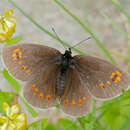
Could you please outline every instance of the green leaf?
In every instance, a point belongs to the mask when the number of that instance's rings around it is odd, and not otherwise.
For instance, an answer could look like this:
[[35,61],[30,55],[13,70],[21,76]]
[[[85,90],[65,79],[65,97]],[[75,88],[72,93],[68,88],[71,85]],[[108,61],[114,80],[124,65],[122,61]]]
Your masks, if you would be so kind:
[[45,128],[46,128],[48,123],[48,119],[45,118],[41,120],[40,123],[41,130],[45,130]]
[[77,16],[72,13],[66,8],[65,7],[59,0],[54,0],[56,4],[57,4],[69,15],[79,24],[80,24],[83,29],[90,34],[91,37],[95,40],[97,45],[99,46],[102,51],[106,56],[112,63],[116,64],[115,60],[113,58],[106,48],[105,48],[101,42],[90,28],[83,23]]
[[0,90],[0,113],[2,110],[2,106],[3,102],[8,102],[6,103],[11,104],[12,100],[14,97],[14,95],[10,92],[1,92]]
[[33,117],[37,117],[38,115],[36,111],[25,101],[23,97],[20,96],[20,98],[26,107],[29,112],[30,112]]
[[55,126],[57,125],[52,124],[48,124],[46,128],[44,129],[47,130],[57,130],[59,129]]
[[106,126],[110,126],[108,127],[112,130],[118,130],[123,127],[124,123],[130,118],[130,104],[129,106],[130,98],[130,90],[127,91],[122,95],[116,98],[111,101],[107,101],[102,105],[101,110],[101,119]]
[[37,129],[38,123],[39,122],[35,122],[31,123],[28,127],[27,130],[39,130]]
[[17,81],[10,75],[6,69],[4,69],[3,72],[3,74],[5,78],[8,82],[14,89],[18,94],[21,90],[20,84],[17,82],[19,81]]
[[48,124],[48,119],[45,118],[43,119],[39,122],[34,122],[29,125],[27,129],[28,130],[46,130],[46,128]]
[[84,129],[89,130],[97,130],[97,128],[101,130],[106,130],[103,125],[102,126],[98,120],[97,121],[96,112],[96,101],[97,100],[93,99],[93,105],[92,110],[88,115],[81,117],[78,118],[78,120],[83,127]]
[[67,119],[62,118],[58,120],[59,127],[63,130],[82,130],[84,129],[80,126],[75,123],[77,122],[74,122],[68,119]]
[[126,128],[130,128],[130,117],[123,125],[121,129],[119,130],[130,130]]
[[96,122],[96,101],[97,100],[93,99],[93,106],[91,114],[92,118],[91,116],[91,121],[88,125],[86,129],[88,130],[92,130],[93,129]]
[[11,39],[4,45],[6,46],[13,45],[17,43],[22,40],[22,36],[18,36],[16,37]]

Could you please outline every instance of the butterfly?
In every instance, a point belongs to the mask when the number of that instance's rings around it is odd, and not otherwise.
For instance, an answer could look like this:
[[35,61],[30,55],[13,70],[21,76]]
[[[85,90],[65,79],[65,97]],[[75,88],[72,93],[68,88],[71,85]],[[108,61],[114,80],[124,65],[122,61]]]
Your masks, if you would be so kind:
[[22,44],[9,46],[4,48],[2,52],[4,62],[10,73],[17,79],[22,81],[26,81],[26,84],[23,89],[23,93],[24,97],[27,101],[27,102],[33,106],[44,109],[56,106],[56,104],[60,102],[60,108],[66,113],[73,116],[82,116],[87,114],[91,110],[92,104],[92,97],[103,100],[111,99],[121,94],[122,88],[126,91],[130,82],[130,78],[126,72],[124,72],[113,64],[109,62],[95,57],[82,55],[77,55],[73,56],[70,48],[66,50],[64,54],[62,54],[57,50],[53,48],[47,46],[31,44]]

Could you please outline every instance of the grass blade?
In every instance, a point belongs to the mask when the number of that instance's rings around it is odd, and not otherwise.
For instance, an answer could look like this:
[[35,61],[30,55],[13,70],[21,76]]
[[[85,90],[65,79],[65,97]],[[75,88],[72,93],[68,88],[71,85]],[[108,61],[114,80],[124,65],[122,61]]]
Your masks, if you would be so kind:
[[91,31],[89,27],[84,24],[83,23],[78,17],[73,14],[66,8],[65,7],[62,3],[57,0],[55,0],[53,1],[57,4],[69,15],[78,23],[79,23],[84,30],[87,31],[96,42],[98,46],[99,46],[106,56],[112,63],[116,64],[116,63],[112,56],[111,55],[99,40],[94,33],[94,32]]
[[112,0],[110,0],[110,1],[114,7],[118,9],[120,13],[121,13],[127,17],[128,21],[129,25],[130,23],[130,17],[126,11],[121,8],[119,4],[118,4]]
[[89,27],[91,26],[91,22],[89,20],[87,16],[87,10],[86,5],[87,1],[85,0],[81,0],[82,10],[85,21]]
[[20,96],[21,101],[23,102],[27,109],[31,114],[33,117],[37,117],[38,115],[36,111],[25,101],[23,97]]
[[8,82],[14,89],[18,94],[21,90],[20,84],[17,82],[19,81],[17,81],[10,75],[6,69],[4,69],[3,72],[3,74],[5,78]]
[[127,40],[130,40],[130,38],[127,33],[122,30],[110,17],[105,14],[106,13],[101,12],[101,15],[105,17],[104,18],[110,22],[116,29],[116,30],[122,34]]
[[72,48],[72,50],[75,51],[80,54],[86,55],[88,54],[84,52],[79,50],[80,49],[74,48],[73,49],[71,45],[72,44],[67,43],[67,42],[62,40],[58,38],[52,33],[50,32],[39,24],[27,14],[14,2],[12,1],[14,0],[7,0],[16,8],[30,21],[41,30],[48,35],[54,39],[58,41],[63,44],[69,48]]

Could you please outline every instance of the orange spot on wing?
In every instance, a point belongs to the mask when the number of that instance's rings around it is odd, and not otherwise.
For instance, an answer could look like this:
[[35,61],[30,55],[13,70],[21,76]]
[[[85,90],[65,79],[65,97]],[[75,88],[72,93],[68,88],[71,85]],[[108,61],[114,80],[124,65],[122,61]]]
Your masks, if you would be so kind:
[[22,56],[22,52],[17,52],[19,53],[15,53],[18,54],[20,56]]
[[14,54],[13,52],[12,57],[16,57],[17,56],[15,52]]
[[33,92],[33,96],[35,96],[37,93],[38,92]]
[[39,96],[40,99],[43,99],[43,93],[40,93]]
[[116,80],[119,81],[122,79],[119,77],[117,77]]
[[116,83],[120,82],[121,78],[119,76],[115,78],[117,79],[114,80],[114,83]]
[[122,73],[117,70],[116,69],[116,74],[121,77],[122,75]]
[[113,71],[110,77],[110,79],[113,79],[115,77],[116,73],[114,72]]
[[85,102],[87,101],[87,98],[85,96],[82,98],[84,103]]
[[28,72],[26,73],[31,74],[31,71],[29,69],[25,71]]
[[46,101],[51,101],[52,98],[51,95],[48,94],[46,97]]
[[17,57],[14,57],[13,60],[17,60]]
[[36,89],[35,88],[35,84],[32,84],[32,90]]
[[12,56],[14,59],[15,60],[22,58],[22,52],[20,52],[20,49],[14,49]]
[[22,68],[23,70],[27,69],[27,66],[24,65]]
[[115,72],[114,71],[110,77],[113,82],[114,80],[114,83],[118,83],[121,79],[122,73],[117,70]]
[[22,54],[16,53],[17,57],[17,59],[18,59],[22,58]]
[[82,99],[80,98],[79,100],[79,104],[81,104],[82,103]]
[[72,102],[72,106],[76,105],[76,101],[74,99]]
[[122,74],[122,73],[117,70],[114,72],[113,71],[110,77],[113,82],[116,83],[120,82]]
[[19,52],[20,50],[21,49],[17,48],[12,51],[14,52]]
[[35,92],[37,93],[38,92],[38,88],[35,88],[34,91]]
[[111,83],[110,80],[109,82],[108,80],[107,83],[110,87]]
[[83,104],[79,103],[79,106],[82,107],[82,105]]
[[105,88],[105,86],[103,82],[100,83],[101,88]]
[[112,74],[110,77],[111,81],[112,80],[114,76]]
[[97,88],[100,86],[96,85],[96,89]]
[[66,105],[68,105],[69,104],[69,100],[67,99],[65,99],[63,103]]
[[22,63],[22,61],[20,61],[17,63],[21,65]]
[[111,75],[115,76],[117,74],[114,72],[113,71]]

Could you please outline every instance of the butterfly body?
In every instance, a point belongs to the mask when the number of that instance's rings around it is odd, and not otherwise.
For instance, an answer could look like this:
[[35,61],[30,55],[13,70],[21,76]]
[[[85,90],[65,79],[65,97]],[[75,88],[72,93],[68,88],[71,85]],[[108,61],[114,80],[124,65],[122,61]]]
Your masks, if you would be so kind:
[[71,49],[67,50],[66,49],[65,53],[61,55],[60,62],[58,62],[58,63],[60,70],[59,74],[58,74],[56,87],[57,91],[57,95],[60,96],[62,96],[64,92],[66,79],[66,75],[67,71],[73,67],[74,67],[74,62],[73,64],[74,60],[73,57],[70,55],[72,54]]
[[98,99],[106,100],[113,98],[117,96],[122,93],[122,88],[126,90],[128,89],[128,85],[130,85],[130,78],[128,74],[109,62],[95,57],[89,56],[77,55],[72,58],[71,49],[66,50],[64,54],[62,54],[57,50],[53,48],[41,45],[29,44],[22,44],[18,45],[15,45],[4,48],[2,54],[4,62],[9,71],[15,78],[27,82],[23,89],[23,93],[24,97],[31,105],[39,108],[43,108],[43,109],[52,107],[56,105],[60,100],[60,105],[62,110],[66,113],[75,116],[81,116],[87,114],[91,110],[92,102],[92,96]]

